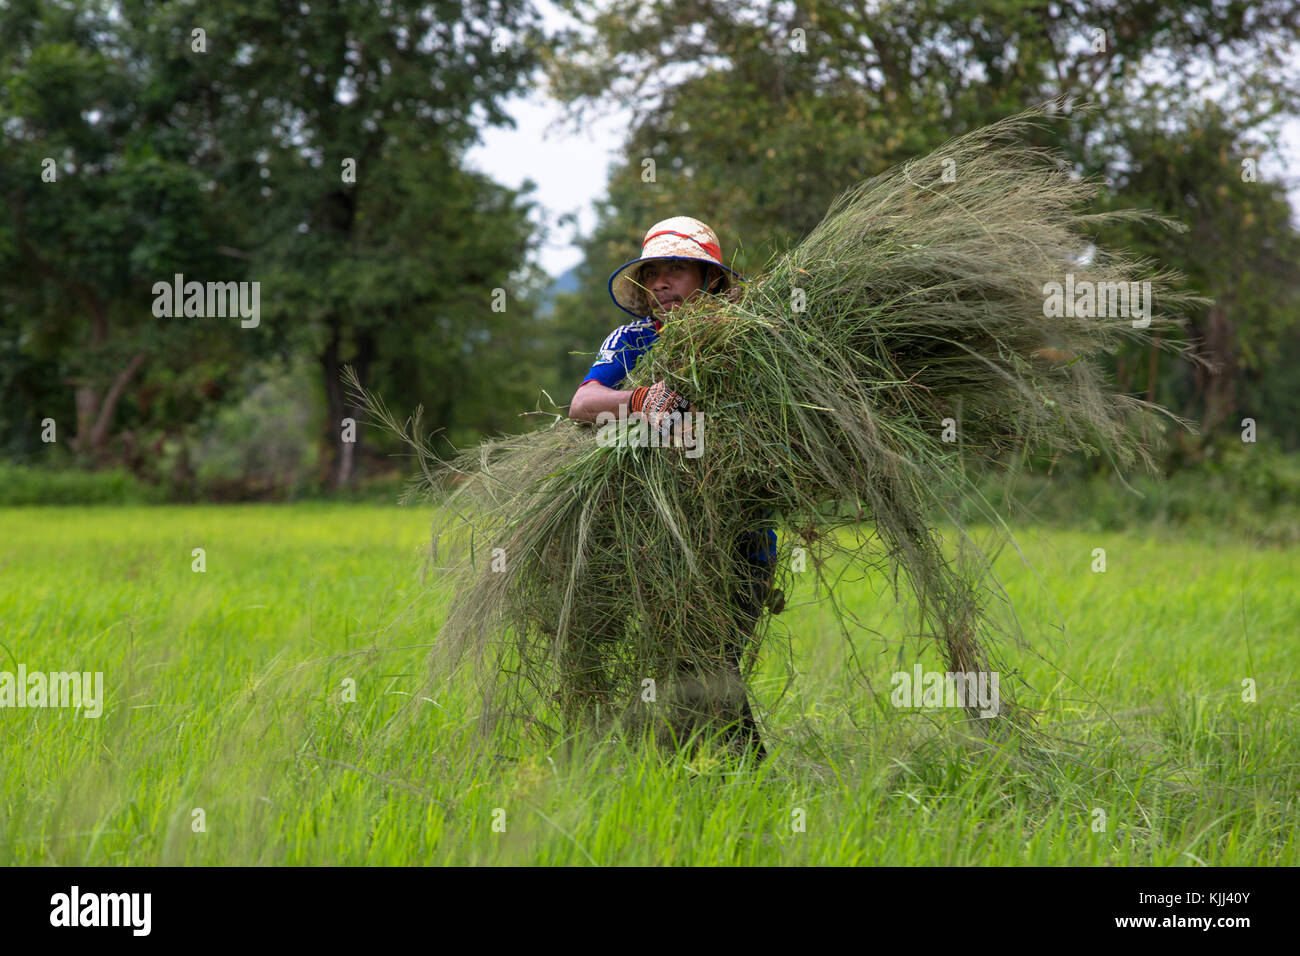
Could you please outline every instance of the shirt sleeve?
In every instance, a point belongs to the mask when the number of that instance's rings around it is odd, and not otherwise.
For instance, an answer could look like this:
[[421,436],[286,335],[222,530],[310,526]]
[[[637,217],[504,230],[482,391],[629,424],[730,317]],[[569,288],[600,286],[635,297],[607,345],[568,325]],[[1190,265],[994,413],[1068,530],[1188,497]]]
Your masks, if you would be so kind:
[[646,350],[654,339],[654,332],[638,325],[623,325],[611,332],[602,344],[596,359],[581,384],[591,381],[596,381],[610,388],[618,388],[640,357]]

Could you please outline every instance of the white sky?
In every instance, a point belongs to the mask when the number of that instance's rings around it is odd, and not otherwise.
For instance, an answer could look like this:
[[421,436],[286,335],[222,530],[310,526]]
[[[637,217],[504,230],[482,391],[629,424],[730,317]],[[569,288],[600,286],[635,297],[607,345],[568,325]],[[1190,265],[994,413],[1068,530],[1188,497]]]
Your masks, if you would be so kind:
[[[538,253],[539,264],[553,278],[582,260],[582,252],[574,243],[577,236],[574,225],[556,226],[559,217],[568,213],[577,216],[576,229],[588,234],[595,226],[594,200],[605,194],[609,165],[627,133],[630,117],[621,110],[591,121],[580,133],[564,122],[566,111],[541,88],[535,88],[527,97],[517,97],[505,105],[517,125],[517,129],[489,128],[482,131],[479,144],[467,151],[466,163],[505,185],[518,189],[526,178],[537,184],[532,197],[541,208],[542,222],[551,227],[549,237]],[[1300,224],[1300,117],[1289,120],[1283,128],[1281,155],[1262,155],[1258,170],[1260,179],[1282,178],[1289,182],[1294,221]],[[572,19],[555,8],[548,0],[536,0],[548,32],[573,23]]]
[[538,262],[553,278],[582,260],[582,252],[575,244],[575,225],[556,226],[559,216],[572,213],[578,217],[576,226],[585,235],[595,227],[594,200],[605,193],[609,166],[628,129],[627,117],[610,117],[594,121],[578,134],[569,127],[547,130],[565,115],[562,107],[544,93],[536,90],[530,97],[512,100],[505,108],[518,125],[516,129],[493,128],[482,131],[480,143],[466,152],[467,163],[500,183],[516,189],[528,178],[537,184],[531,198],[539,205],[550,234],[538,254]]

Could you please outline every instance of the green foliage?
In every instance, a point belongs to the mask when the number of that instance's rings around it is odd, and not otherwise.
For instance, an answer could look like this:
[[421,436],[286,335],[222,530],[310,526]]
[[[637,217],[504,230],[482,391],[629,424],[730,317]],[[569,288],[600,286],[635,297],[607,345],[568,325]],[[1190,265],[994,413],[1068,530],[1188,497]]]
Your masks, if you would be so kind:
[[1243,165],[1268,163],[1269,150],[1216,104],[1182,103],[1175,110],[1163,101],[1129,108],[1129,124],[1095,153],[1116,186],[1107,206],[1139,204],[1177,218],[1189,226],[1187,234],[1177,235],[1138,223],[1123,223],[1101,234],[1109,241],[1121,242],[1180,270],[1192,286],[1212,297],[1214,304],[1192,311],[1186,338],[1194,353],[1213,364],[1193,369],[1179,363],[1157,364],[1147,352],[1130,347],[1118,355],[1116,368],[1123,388],[1143,389],[1203,425],[1203,442],[1178,448],[1178,462],[1194,464],[1210,451],[1209,445],[1238,431],[1242,417],[1256,418],[1286,449],[1300,448],[1300,394],[1294,371],[1300,363],[1300,240],[1282,183],[1254,178]]
[[124,469],[108,469],[96,472],[17,465],[0,462],[0,506],[63,505],[134,505],[161,502],[164,496],[158,489],[143,483]]
[[[1300,542],[1300,456],[1261,446],[1225,443],[1211,447],[1203,462],[1195,469],[1178,469],[1167,477],[1137,476],[1126,479],[1111,473],[1084,474],[1078,467],[1053,475],[1021,473],[1010,480],[987,475],[979,484],[985,501],[996,510],[1022,521],[1029,517],[1048,526],[1113,531],[1144,528],[1156,533],[1162,528],[1274,545],[1290,545]],[[981,511],[973,507],[961,511],[965,519],[977,520]]]
[[[737,775],[707,751],[696,757],[610,740],[571,741],[551,749],[520,745],[497,734],[481,748],[464,721],[477,699],[463,678],[423,694],[422,654],[445,609],[427,600],[414,560],[428,547],[427,528],[406,509],[299,505],[16,511],[0,513],[0,620],[24,630],[9,646],[20,660],[105,673],[102,717],[5,712],[9,730],[0,741],[0,864],[18,866],[624,865],[1293,866],[1300,863],[1295,817],[1300,786],[1300,725],[1292,682],[1300,657],[1294,636],[1300,552],[1148,531],[1024,533],[1020,543],[1035,575],[1009,549],[998,562],[998,575],[1026,617],[1027,638],[1045,652],[1015,657],[1048,730],[1062,739],[1055,762],[1029,770],[1008,754],[967,740],[951,714],[890,707],[890,672],[941,663],[866,632],[905,633],[908,612],[888,599],[889,582],[875,575],[843,574],[840,596],[863,626],[846,642],[802,577],[781,622],[804,666],[790,672],[777,644],[754,673],[755,699],[773,757],[761,770]],[[207,546],[207,574],[189,570],[196,540]],[[1090,550],[1107,547],[1109,572],[1090,573]],[[845,669],[865,666],[871,684],[846,685]],[[1257,680],[1258,701],[1241,700],[1241,678]],[[1093,807],[1108,807],[1108,828],[1093,832]],[[206,832],[194,831],[194,808],[206,810]],[[506,833],[491,829],[496,808],[505,810]],[[355,682],[355,701],[343,701],[343,680]],[[795,808],[805,810],[804,833],[793,830]]]
[[[1129,342],[1107,364],[1124,393],[1138,394],[1204,422],[1207,442],[1246,415],[1268,420],[1289,448],[1300,447],[1294,369],[1300,366],[1296,301],[1297,236],[1280,182],[1241,183],[1241,158],[1274,156],[1280,119],[1300,113],[1300,84],[1294,55],[1300,28],[1289,0],[1271,0],[1244,8],[1201,0],[1172,7],[1127,0],[1105,6],[1076,2],[932,0],[874,5],[838,2],[793,5],[764,0],[712,5],[685,0],[593,2],[574,0],[563,4],[590,29],[563,33],[546,64],[553,88],[582,117],[611,101],[635,111],[621,158],[611,166],[609,194],[585,247],[580,289],[560,305],[573,347],[591,350],[614,322],[604,284],[610,270],[630,258],[649,224],[670,215],[691,214],[711,224],[743,272],[802,237],[840,190],[957,134],[1052,100],[1066,120],[1035,132],[1036,145],[1059,148],[1082,173],[1112,180],[1111,208],[1151,208],[1192,225],[1189,233],[1120,226],[1105,239],[1189,275],[1193,289],[1221,302],[1192,316],[1187,354],[1224,365],[1222,374],[1179,361],[1153,362],[1152,354]],[[1201,447],[1195,442],[1173,454],[1195,462]],[[641,178],[646,158],[656,161],[656,182]],[[1097,108],[1081,112],[1070,105],[1086,99]]]
[[[567,400],[601,339],[625,317],[610,304],[604,283],[655,220],[688,212],[714,225],[736,267],[748,272],[803,237],[839,191],[962,132],[1053,98],[1090,99],[1099,106],[1038,133],[1037,145],[1060,147],[1082,172],[1111,178],[1115,206],[1155,208],[1192,226],[1183,236],[1137,229],[1105,237],[1179,269],[1220,305],[1192,316],[1189,351],[1221,365],[1213,375],[1125,344],[1106,365],[1124,393],[1144,396],[1206,423],[1203,440],[1176,447],[1171,463],[1193,465],[1244,416],[1256,417],[1288,448],[1299,447],[1296,233],[1279,184],[1271,181],[1279,120],[1299,111],[1293,52],[1300,28],[1289,0],[1237,5],[1201,0],[1171,6],[1126,0],[1105,7],[1079,2],[931,0],[884,4],[601,0],[564,3],[595,29],[543,37],[535,10],[523,1],[448,0],[431,7],[413,0],[322,9],[262,0],[216,6],[205,13],[209,52],[193,51],[187,7],[148,0],[24,3],[0,8],[0,203],[0,401],[11,413],[0,447],[13,461],[40,458],[39,420],[52,416],[84,464],[120,463],[148,480],[184,483],[198,421],[235,394],[241,368],[265,356],[309,358],[319,367],[324,410],[308,436],[338,450],[338,421],[348,413],[337,379],[347,365],[402,408],[419,406],[455,446],[526,424],[518,412]],[[544,319],[532,311],[546,281],[528,256],[540,241],[528,189],[506,190],[463,166],[480,124],[506,122],[502,102],[526,87],[538,64],[578,122],[601,102],[636,107],[580,271],[581,287]],[[263,282],[263,325],[250,332],[216,320],[156,320],[149,311],[151,283],[181,271],[189,278]],[[398,446],[368,432],[362,470],[375,470]],[[1242,183],[1240,160],[1260,158],[1261,182]],[[343,159],[357,160],[357,183],[341,182]],[[164,446],[183,473],[159,475]],[[56,161],[57,183],[41,182],[44,159]],[[656,182],[642,181],[644,159],[656,160]],[[507,292],[507,311],[490,308],[496,288]]]
[[[0,225],[0,400],[24,414],[4,445],[16,457],[39,453],[39,419],[53,416],[84,465],[122,462],[140,475],[194,490],[189,460],[198,453],[195,423],[243,395],[242,368],[269,355],[307,360],[317,369],[320,413],[294,441],[325,442],[338,453],[343,407],[338,374],[349,363],[405,402],[424,404],[441,427],[460,438],[519,426],[515,408],[531,406],[554,374],[537,360],[549,328],[531,313],[543,279],[527,257],[534,241],[527,190],[509,190],[463,167],[463,155],[482,122],[507,122],[499,102],[521,88],[534,62],[536,14],[523,0],[442,2],[431,19],[429,4],[410,0],[332,10],[260,0],[205,11],[206,52],[193,49],[193,18],[182,6],[139,0],[112,4],[80,0],[66,5],[13,4],[0,11],[0,123],[7,140],[0,158],[0,199],[11,213]],[[253,330],[220,318],[158,319],[152,315],[152,284],[181,272],[188,280],[260,282],[262,323]],[[57,181],[42,182],[45,158],[56,160]],[[507,311],[493,311],[493,289],[507,293]],[[343,160],[356,161],[355,181],[344,181]],[[209,475],[228,474],[234,458]]]
[[228,402],[219,408],[197,442],[193,458],[197,490],[206,497],[218,499],[273,496],[293,497],[314,479],[320,450],[313,438],[312,423],[318,420],[321,413],[306,366],[288,370],[251,369],[244,375],[246,391],[238,402]]

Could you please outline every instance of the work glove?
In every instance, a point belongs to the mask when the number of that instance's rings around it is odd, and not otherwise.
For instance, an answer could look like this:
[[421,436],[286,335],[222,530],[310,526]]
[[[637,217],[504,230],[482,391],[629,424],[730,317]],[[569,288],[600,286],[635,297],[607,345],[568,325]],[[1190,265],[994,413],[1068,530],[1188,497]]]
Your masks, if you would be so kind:
[[670,389],[661,381],[649,386],[639,387],[633,391],[628,407],[630,412],[643,414],[651,427],[671,435],[675,432],[674,423],[670,416],[674,412],[679,412],[683,416],[690,410],[691,404],[685,397]]

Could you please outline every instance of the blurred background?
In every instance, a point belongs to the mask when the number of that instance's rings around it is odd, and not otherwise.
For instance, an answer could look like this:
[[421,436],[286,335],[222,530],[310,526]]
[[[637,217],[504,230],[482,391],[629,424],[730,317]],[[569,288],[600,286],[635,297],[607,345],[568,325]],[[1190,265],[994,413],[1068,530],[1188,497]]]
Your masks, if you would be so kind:
[[[1155,209],[1187,224],[1184,235],[1135,225],[1095,236],[1179,271],[1215,304],[1193,314],[1186,334],[1213,371],[1130,345],[1108,360],[1117,387],[1201,423],[1199,435],[1176,435],[1160,459],[1166,479],[1134,495],[1096,460],[1055,462],[1052,477],[1025,475],[1018,490],[1044,514],[1118,525],[1138,517],[1232,525],[1269,540],[1298,541],[1300,373],[1300,7],[1291,0],[1097,3],[937,0],[902,3],[603,0],[599,2],[377,2],[8,0],[0,4],[0,403],[0,504],[393,498],[412,465],[397,439],[362,424],[339,377],[348,365],[402,417],[420,405],[448,451],[492,433],[538,426],[537,412],[566,405],[605,334],[625,320],[606,294],[608,273],[637,254],[644,231],[659,219],[688,214],[711,224],[740,271],[752,272],[815,225],[841,190],[967,130],[1052,99],[1062,119],[1037,135],[1085,174],[1107,182],[1099,206]],[[181,273],[188,282],[260,282],[260,322],[252,329],[229,317],[155,317],[153,285]],[[353,443],[341,423],[359,419]]]

